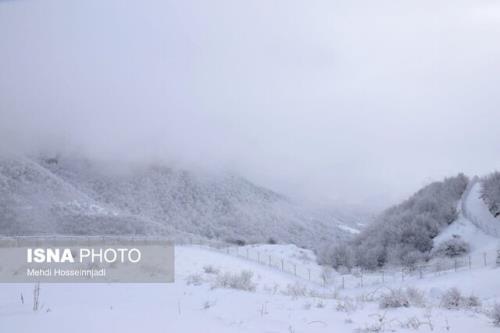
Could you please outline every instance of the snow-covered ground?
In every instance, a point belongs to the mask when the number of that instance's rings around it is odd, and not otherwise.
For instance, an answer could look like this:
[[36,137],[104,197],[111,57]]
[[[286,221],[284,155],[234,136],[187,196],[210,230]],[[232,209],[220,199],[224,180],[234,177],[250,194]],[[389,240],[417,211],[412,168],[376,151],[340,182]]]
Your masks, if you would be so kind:
[[353,234],[359,234],[360,232],[360,230],[344,225],[341,224],[337,226],[338,228]]
[[[472,293],[483,300],[483,309],[487,309],[496,301],[500,301],[500,288],[498,284],[500,269],[488,268],[443,275],[426,279],[412,280],[380,286],[339,290],[324,288],[274,268],[240,257],[196,246],[179,246],[176,250],[176,282],[172,284],[157,285],[117,284],[47,284],[41,286],[40,298],[41,310],[33,313],[32,306],[33,285],[0,284],[0,332],[18,332],[22,333],[41,332],[120,332],[124,333],[133,332],[351,332],[357,329],[378,329],[383,324],[385,330],[407,331],[416,324],[423,333],[431,330],[425,322],[430,322],[434,332],[497,332],[490,319],[479,310],[447,310],[439,307],[439,297],[448,288],[456,286],[465,294]],[[426,306],[383,310],[379,309],[377,297],[390,289],[409,286],[420,288],[426,295]],[[216,274],[211,269],[222,275],[226,272],[238,273],[245,269],[252,272],[256,291],[246,291],[227,288],[213,288],[217,281]],[[286,256],[292,260],[312,265],[308,252],[289,245],[263,245],[254,247],[265,253]]]
[[[465,268],[406,276],[396,269],[391,271],[372,273],[341,275],[334,271],[326,282],[321,280],[323,268],[317,264],[314,252],[288,244],[270,245],[251,245],[218,249],[203,246],[187,245],[176,247],[176,282],[171,284],[47,284],[41,286],[39,311],[33,311],[33,284],[0,284],[0,333],[97,332],[271,332],[403,332],[407,331],[468,333],[472,331],[484,333],[499,331],[488,314],[494,305],[500,302],[500,269],[494,264],[499,239],[481,229],[484,223],[497,223],[489,218],[484,220],[485,211],[479,198],[477,185],[473,185],[459,204],[462,208],[458,219],[434,240],[438,243],[458,235],[471,244],[472,264]],[[405,290],[415,287],[424,298],[408,307],[381,309],[379,303],[382,296],[393,290]],[[452,310],[442,307],[442,295],[451,288],[458,288],[464,296],[474,295],[479,298],[481,306]],[[251,278],[238,277],[243,271],[250,272]],[[484,253],[489,255],[487,266],[482,263]],[[483,221],[471,221],[471,215]]]

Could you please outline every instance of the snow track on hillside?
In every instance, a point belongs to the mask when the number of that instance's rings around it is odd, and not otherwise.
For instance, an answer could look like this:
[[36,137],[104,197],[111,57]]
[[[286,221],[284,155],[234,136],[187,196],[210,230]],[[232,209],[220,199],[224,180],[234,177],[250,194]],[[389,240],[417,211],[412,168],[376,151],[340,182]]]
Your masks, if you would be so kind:
[[487,206],[481,197],[481,184],[476,177],[470,183],[465,192],[462,199],[461,206],[463,216],[488,235],[496,237],[500,237],[500,220],[496,219],[490,212]]

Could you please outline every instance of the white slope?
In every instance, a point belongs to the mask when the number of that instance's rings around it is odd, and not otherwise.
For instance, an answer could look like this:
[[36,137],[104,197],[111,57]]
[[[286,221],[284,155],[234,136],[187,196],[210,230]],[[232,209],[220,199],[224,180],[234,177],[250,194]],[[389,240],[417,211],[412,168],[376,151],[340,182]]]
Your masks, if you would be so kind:
[[343,230],[352,234],[359,234],[361,230],[353,228],[345,225],[339,224],[337,227],[342,230]]
[[470,189],[466,193],[467,197],[464,202],[462,210],[465,217],[473,223],[480,229],[485,232],[485,233],[495,237],[500,237],[500,220],[496,218],[492,215],[484,201],[481,198],[481,183],[476,179],[471,182]]
[[123,166],[116,162],[100,162],[77,157],[51,158],[31,158],[23,156],[0,155],[0,234],[10,235],[71,234],[91,235],[114,234],[129,234],[166,235],[178,242],[189,242],[193,239],[217,241],[244,241],[248,243],[263,243],[272,239],[318,250],[334,240],[350,237],[350,233],[336,227],[338,223],[349,227],[351,218],[337,218],[337,212],[311,208],[233,174],[182,170],[165,165],[151,164]]
[[[377,331],[381,316],[385,316],[383,331],[400,332],[431,332],[430,326],[422,325],[416,331],[409,323],[432,321],[432,332],[480,333],[499,332],[485,313],[496,303],[500,302],[499,268],[492,265],[485,267],[481,265],[462,270],[427,274],[422,278],[411,276],[404,279],[397,275],[387,275],[384,285],[378,282],[379,276],[366,274],[364,286],[358,288],[355,283],[348,284],[345,289],[324,288],[316,281],[310,282],[303,275],[305,268],[317,276],[323,269],[315,263],[314,253],[291,245],[253,245],[218,250],[197,246],[177,246],[176,251],[176,283],[163,285],[117,284],[46,284],[41,287],[42,311],[32,312],[32,285],[0,284],[0,332],[40,333],[139,332],[193,332],[352,332],[358,330],[369,332]],[[458,234],[472,245],[473,253],[496,249],[499,239],[483,232],[483,220],[471,221],[471,216],[480,217],[483,213],[477,189],[474,184],[462,199],[461,207],[465,205],[458,220],[449,226],[435,241],[439,242]],[[421,289],[426,295],[426,306],[384,310],[379,309],[377,302],[369,300],[391,289],[411,287]],[[215,274],[205,272],[204,267],[209,265],[220,271],[237,273],[246,270],[252,271],[256,288],[255,292],[212,287],[216,278]],[[465,295],[473,294],[481,299],[483,306],[480,310],[446,310],[439,307],[440,297],[450,287],[456,287]],[[347,298],[351,300],[353,307],[348,311],[339,311],[337,305]],[[296,277],[290,267],[296,266],[302,270]],[[287,266],[284,273],[279,267],[282,258]],[[346,276],[356,282],[356,276]],[[300,295],[302,290],[307,290],[306,295]],[[22,305],[21,293],[25,301]],[[272,259],[269,267],[269,255]]]
[[19,235],[74,234],[136,234],[155,233],[172,234],[172,230],[149,219],[122,212],[105,203],[96,201],[87,194],[59,177],[35,161],[22,156],[12,155],[0,155],[0,235]]
[[498,247],[499,249],[500,242],[498,238],[488,235],[480,229],[468,219],[462,216],[459,217],[459,218],[439,234],[434,240],[434,244],[438,245],[442,242],[450,239],[454,236],[459,236],[470,245],[471,254],[475,254],[487,252],[488,253],[494,252]]
[[471,247],[471,254],[488,253],[494,252],[500,248],[500,220],[494,218],[481,198],[481,184],[477,179],[473,179],[470,183],[458,205],[459,209],[459,218],[439,234],[434,240],[435,245],[452,238],[454,235],[459,236],[467,242]]
[[[337,310],[338,299],[373,294],[375,290],[382,290],[379,286],[341,291],[339,294],[317,287],[291,275],[252,261],[204,248],[191,246],[178,246],[176,250],[176,283],[159,285],[102,284],[95,285],[47,284],[41,286],[41,311],[34,313],[31,308],[32,285],[0,284],[0,332],[41,333],[62,333],[117,332],[124,333],[147,332],[194,332],[348,332],[377,325],[379,315],[386,315],[386,330],[402,332],[412,331],[400,325],[415,319],[422,321],[431,318],[434,332],[449,332],[464,333],[474,331],[486,333],[499,331],[483,313],[444,310],[436,307],[380,310],[376,302],[365,302],[353,300],[356,308],[346,312]],[[457,286],[467,293],[473,291],[489,304],[499,298],[496,280],[499,270],[489,270],[441,276],[433,280],[407,281],[404,285],[416,285],[428,291],[429,305],[437,303],[434,297],[450,286]],[[211,289],[215,274],[203,273],[205,265],[211,265],[223,272],[253,271],[257,287],[255,293],[230,289]],[[309,254],[293,246],[266,245],[252,249],[275,255],[289,256],[289,260],[311,264]],[[290,296],[288,285],[297,286],[297,283],[316,292],[315,296]],[[197,275],[202,284],[194,285],[186,283]],[[421,326],[418,332],[431,332],[427,326]],[[388,286],[395,287],[401,286],[395,283]],[[26,303],[21,303],[21,293]],[[487,283],[473,283],[479,280]]]

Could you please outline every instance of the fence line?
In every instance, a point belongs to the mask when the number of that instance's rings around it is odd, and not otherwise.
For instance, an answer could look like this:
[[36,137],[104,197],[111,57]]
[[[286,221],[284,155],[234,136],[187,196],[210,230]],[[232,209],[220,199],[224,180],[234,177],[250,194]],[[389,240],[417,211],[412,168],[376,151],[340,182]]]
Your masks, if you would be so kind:
[[314,284],[318,286],[339,289],[348,289],[405,282],[411,279],[422,279],[481,268],[494,268],[500,266],[500,251],[492,251],[474,255],[470,255],[454,258],[436,258],[427,263],[417,264],[412,267],[401,268],[391,267],[374,271],[367,271],[357,268],[352,269],[349,273],[342,274],[325,266],[309,265],[299,263],[246,246],[213,247],[200,244],[192,244],[202,246],[207,249],[244,259],[269,267],[275,270]]
[[[484,252],[480,254],[470,255],[454,258],[438,258],[426,263],[417,264],[412,267],[406,268],[391,267],[374,271],[365,271],[361,269],[353,269],[348,273],[343,274],[323,266],[314,265],[310,266],[281,257],[275,256],[248,246],[228,246],[224,243],[214,242],[191,242],[184,245],[198,246],[218,252],[252,261],[319,286],[340,289],[356,288],[374,285],[381,285],[398,282],[403,282],[409,279],[421,279],[431,276],[436,276],[480,268],[495,267],[500,267],[500,250],[496,251]],[[86,239],[90,241],[99,241],[112,242],[125,237],[117,236],[55,236],[48,236],[0,237],[4,241],[9,240],[17,242],[22,239],[40,239],[47,240],[54,239],[70,241]],[[134,236],[125,238],[142,242],[165,240],[163,237],[149,237]]]

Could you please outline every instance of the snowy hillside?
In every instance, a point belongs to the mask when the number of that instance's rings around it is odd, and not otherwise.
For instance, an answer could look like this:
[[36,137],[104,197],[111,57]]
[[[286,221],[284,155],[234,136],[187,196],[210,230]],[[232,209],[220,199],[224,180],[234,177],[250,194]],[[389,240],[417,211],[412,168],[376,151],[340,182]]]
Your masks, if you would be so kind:
[[0,157],[0,234],[7,235],[56,234],[140,234],[163,233],[168,232],[168,228],[145,218],[122,212],[110,206],[96,201],[86,194],[65,181],[34,161],[23,157],[10,157]]
[[482,190],[484,184],[475,179],[469,184],[469,187],[466,193],[467,197],[462,202],[462,211],[465,217],[487,234],[496,237],[500,237],[500,219],[494,217],[491,211],[489,210],[487,205],[481,196]]
[[470,245],[470,254],[489,252],[493,252],[500,248],[500,220],[493,217],[480,195],[481,191],[481,183],[474,179],[468,184],[467,188],[458,204],[459,213],[458,218],[438,235],[434,240],[434,246],[439,246],[442,242],[458,236]]
[[372,269],[390,264],[410,266],[419,261],[425,260],[433,248],[433,239],[458,217],[457,205],[467,187],[468,179],[465,175],[461,174],[454,177],[446,178],[442,181],[434,182],[424,187],[399,204],[387,209],[371,224],[360,233],[348,244],[335,246],[329,253],[322,255],[322,260],[336,267],[341,266],[349,267],[356,266]]
[[[497,283],[499,270],[490,268],[445,274],[429,278],[390,282],[383,285],[341,289],[325,288],[261,264],[201,247],[180,246],[176,250],[176,283],[160,285],[101,284],[73,285],[46,284],[41,286],[40,298],[41,310],[32,312],[32,285],[0,285],[0,332],[51,332],[58,333],[119,332],[124,333],[147,332],[307,332],[446,332],[464,333],[474,331],[483,333],[498,332],[489,314],[495,302],[500,301],[500,290]],[[450,287],[457,287],[463,295],[476,295],[481,306],[448,308],[442,302]],[[266,245],[253,248],[274,255],[284,255],[290,260],[301,256],[312,268],[314,263],[304,258],[302,250],[292,246]],[[412,296],[408,305],[383,308],[382,305],[391,292],[411,287]],[[248,272],[248,279],[241,278],[242,272]]]
[[[40,295],[40,309],[33,312],[33,285],[0,284],[0,332],[121,332],[253,332],[441,332],[497,332],[500,321],[500,289],[498,285],[499,269],[495,257],[499,239],[482,228],[492,222],[480,194],[480,184],[473,182],[464,190],[452,190],[448,202],[456,207],[455,220],[443,227],[433,241],[435,247],[458,235],[470,245],[468,263],[457,265],[458,260],[433,260],[410,270],[391,265],[377,271],[337,271],[318,265],[315,253],[294,244],[257,244],[217,247],[186,245],[176,247],[175,284],[42,284]],[[233,218],[250,207],[261,207],[259,218],[271,216],[282,217],[274,222],[294,228],[306,226],[296,221],[285,220],[284,216],[301,216],[305,211],[298,208],[278,214],[275,207],[290,207],[292,203],[288,199],[232,176],[215,178],[162,168],[145,169],[112,177],[90,165],[38,162],[23,160],[2,160],[1,185],[14,217],[26,217],[32,207],[63,216],[97,216],[99,221],[106,215],[120,220],[127,216],[139,216],[153,226],[181,228],[183,221],[194,232],[200,231],[191,219],[199,215],[202,208],[211,209],[206,216],[212,217],[224,207],[227,216]],[[186,211],[178,222],[160,218],[162,210],[166,212]],[[224,230],[231,227],[230,223],[219,225],[214,217],[208,230]],[[347,225],[339,222],[332,227],[346,229],[353,235],[357,230],[353,224]],[[421,207],[427,195],[413,198],[412,206]],[[254,237],[260,235],[250,227],[246,219],[243,225]],[[431,193],[444,193],[441,186],[435,186]],[[292,239],[295,235],[284,230],[281,235]],[[234,233],[220,234],[220,238],[238,234]],[[458,200],[453,200],[458,192],[463,193]],[[317,241],[312,230],[309,239]],[[256,224],[257,227],[267,228],[267,224]]]
[[162,165],[144,166],[119,170],[120,165],[101,164],[81,158],[33,159],[22,157],[3,157],[0,161],[0,220],[2,224],[0,234],[157,234],[169,235],[180,241],[198,238],[250,242],[266,242],[270,240],[291,243],[310,248],[345,237],[356,231],[346,218],[337,219],[333,213],[322,210],[307,209],[293,202],[284,196],[254,184],[236,175],[199,173],[169,168]]

